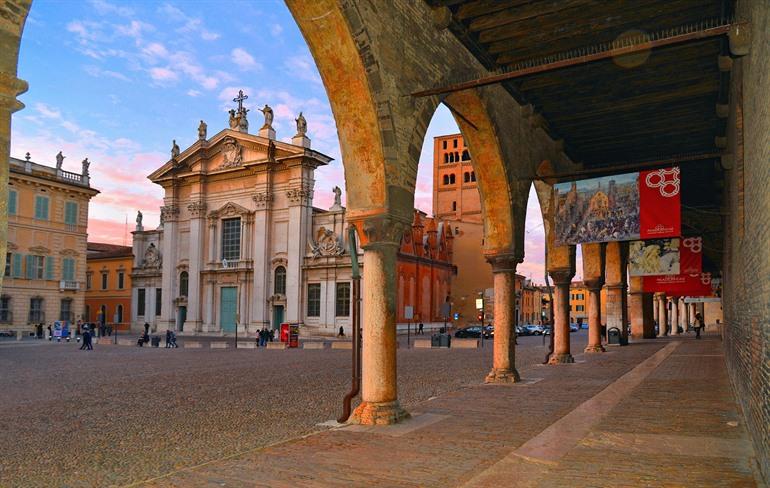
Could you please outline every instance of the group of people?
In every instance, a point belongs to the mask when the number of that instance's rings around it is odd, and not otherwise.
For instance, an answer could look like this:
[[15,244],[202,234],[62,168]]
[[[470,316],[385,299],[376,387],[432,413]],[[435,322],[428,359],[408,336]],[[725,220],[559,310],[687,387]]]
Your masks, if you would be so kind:
[[265,347],[268,342],[273,342],[275,337],[275,331],[272,329],[268,330],[267,327],[263,327],[258,333],[256,339],[258,347]]
[[[177,348],[179,347],[176,341],[177,339],[175,332],[173,330],[167,329],[165,339],[165,348]],[[150,342],[149,331],[150,327],[149,323],[144,323],[144,333],[138,338],[137,343],[138,346],[141,347]],[[152,345],[156,347],[159,346],[160,338],[156,336],[157,342],[157,345],[154,340]]]
[[81,328],[82,336],[82,344],[79,350],[93,350],[92,336],[90,328],[87,323]]

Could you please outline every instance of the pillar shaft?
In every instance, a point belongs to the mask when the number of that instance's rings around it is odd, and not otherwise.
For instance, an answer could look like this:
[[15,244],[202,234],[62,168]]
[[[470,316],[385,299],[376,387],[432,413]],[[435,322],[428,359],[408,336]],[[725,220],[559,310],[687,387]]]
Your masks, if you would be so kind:
[[521,261],[510,255],[488,256],[493,269],[494,303],[495,330],[493,362],[493,367],[484,382],[491,383],[513,383],[521,380],[515,366],[515,340],[516,336],[514,326],[515,290],[515,272],[517,263]]
[[569,301],[570,283],[574,272],[564,271],[551,271],[550,274],[554,281],[554,327],[552,332],[554,337],[554,350],[549,362],[550,364],[573,363],[574,359],[570,351],[570,331],[569,327],[570,305]]
[[592,287],[588,289],[588,344],[585,349],[585,352],[604,352],[605,350],[602,345],[601,322],[601,287]]
[[635,339],[650,338],[654,337],[653,309],[654,307],[652,294],[643,292],[643,277],[632,276],[630,280],[629,302],[630,308],[631,337]]
[[584,352],[591,353],[604,352],[605,350],[602,345],[601,335],[601,288],[605,279],[605,268],[606,244],[602,243],[587,243],[581,245],[583,261],[583,277],[585,285],[588,290],[588,343]]
[[628,250],[627,243],[617,242],[607,243],[606,256],[605,286],[606,290],[606,320],[608,333],[611,328],[617,328],[623,337],[627,338],[628,332],[627,328],[628,320],[626,267]]
[[671,316],[671,335],[679,335],[679,297],[672,297]]
[[659,324],[658,337],[662,337],[667,335],[667,302],[665,294],[658,294],[658,310]]

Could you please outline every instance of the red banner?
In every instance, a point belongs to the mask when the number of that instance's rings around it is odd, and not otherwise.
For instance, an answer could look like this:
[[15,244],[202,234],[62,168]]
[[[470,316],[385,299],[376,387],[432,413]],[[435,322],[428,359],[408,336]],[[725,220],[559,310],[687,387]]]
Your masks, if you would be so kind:
[[640,234],[640,239],[650,239],[666,237],[676,237],[681,235],[680,184],[680,171],[678,167],[640,172],[639,182]]
[[680,250],[680,275],[643,276],[643,288],[645,292],[660,292],[675,296],[708,296],[712,294],[710,273],[702,273],[702,238],[698,237],[683,238]]

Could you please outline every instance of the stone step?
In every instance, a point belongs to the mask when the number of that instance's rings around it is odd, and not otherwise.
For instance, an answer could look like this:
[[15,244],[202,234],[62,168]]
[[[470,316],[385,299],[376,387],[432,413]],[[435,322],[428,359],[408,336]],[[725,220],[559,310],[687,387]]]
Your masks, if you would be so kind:
[[327,347],[326,343],[324,342],[304,342],[302,346],[303,349],[326,349]]
[[226,349],[230,347],[230,344],[227,342],[213,342],[209,345],[211,349]]
[[413,343],[413,347],[416,348],[431,348],[431,340],[429,339],[415,339]]
[[352,341],[336,341],[331,343],[331,349],[339,349],[352,350]]
[[461,339],[453,338],[450,345],[451,348],[463,349],[470,348],[479,348],[479,339]]
[[202,343],[198,341],[184,341],[182,344],[184,348],[195,348],[199,349],[203,347]]
[[238,350],[239,349],[255,349],[256,347],[256,343],[251,341],[247,342],[241,342],[239,341],[237,345]]
[[120,339],[119,337],[118,341],[118,345],[125,346],[136,346],[137,344],[137,339]]
[[266,344],[266,348],[269,349],[288,349],[288,344],[284,342],[267,342]]

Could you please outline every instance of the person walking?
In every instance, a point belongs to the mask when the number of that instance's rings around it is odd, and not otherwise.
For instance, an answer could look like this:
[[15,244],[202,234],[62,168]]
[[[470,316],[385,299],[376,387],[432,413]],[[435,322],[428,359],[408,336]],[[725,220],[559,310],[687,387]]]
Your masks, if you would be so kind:
[[48,340],[51,341],[52,339],[52,329],[50,323],[47,327],[48,333]]
[[421,321],[418,325],[418,333],[419,335],[423,335],[424,334],[423,329],[424,329],[424,325]]
[[165,348],[169,348],[172,347],[171,344],[171,337],[172,333],[170,329],[167,329],[166,336],[165,340],[166,342]]
[[695,317],[696,325],[697,323],[696,330],[696,339],[700,339],[701,331],[706,328],[705,327],[705,322],[702,315],[700,313],[696,313]]
[[87,348],[88,339],[90,338],[90,336],[89,331],[88,331],[87,327],[82,329],[82,344],[80,348],[78,349],[83,350]]

